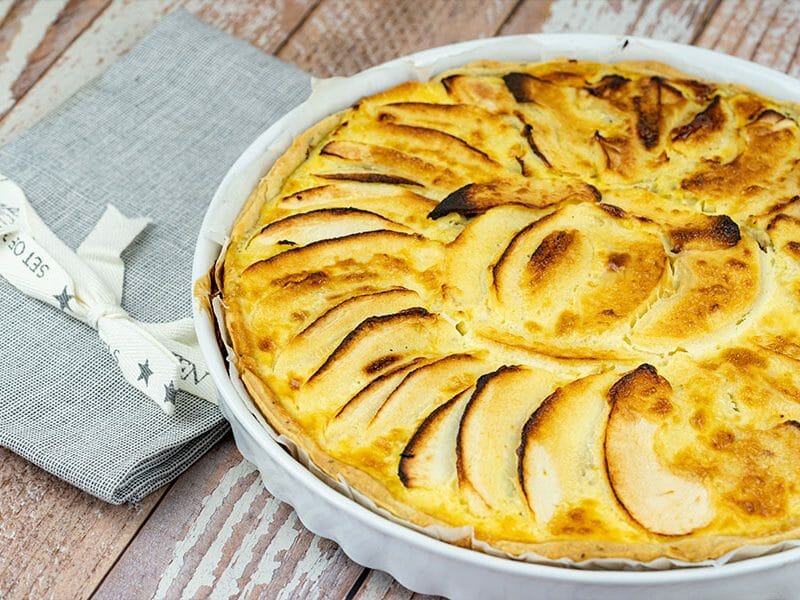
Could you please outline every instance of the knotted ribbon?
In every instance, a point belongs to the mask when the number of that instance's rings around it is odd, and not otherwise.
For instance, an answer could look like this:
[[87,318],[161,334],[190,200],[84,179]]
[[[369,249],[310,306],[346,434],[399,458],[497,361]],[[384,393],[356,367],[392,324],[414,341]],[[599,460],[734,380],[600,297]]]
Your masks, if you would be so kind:
[[124,263],[119,255],[151,221],[147,218],[127,218],[110,205],[76,251],[69,248],[47,227],[28,202],[23,191],[12,181],[0,173],[0,274],[23,293],[49,304],[95,329],[113,357],[126,381],[152,399],[168,414],[174,413],[176,392],[180,389],[216,404],[216,392],[199,350],[191,318],[165,323],[145,323],[132,318],[121,306],[124,277]]

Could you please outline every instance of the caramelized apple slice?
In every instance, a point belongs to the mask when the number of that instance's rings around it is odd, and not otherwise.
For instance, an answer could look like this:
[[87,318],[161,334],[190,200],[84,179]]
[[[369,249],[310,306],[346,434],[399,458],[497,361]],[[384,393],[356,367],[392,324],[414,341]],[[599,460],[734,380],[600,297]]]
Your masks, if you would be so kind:
[[434,349],[441,351],[456,348],[461,344],[461,337],[452,325],[442,318],[421,308],[412,308],[398,313],[367,318],[350,332],[301,387],[302,380],[289,374],[290,387],[300,387],[297,403],[301,410],[308,410],[309,414],[320,413],[332,416],[362,388],[370,381],[398,364],[402,364],[429,353]]
[[324,313],[349,298],[402,287],[419,293],[425,299],[439,292],[431,284],[442,260],[443,246],[418,236],[391,231],[381,230],[349,235],[339,238],[311,243],[254,263],[244,271],[236,284],[249,336],[240,336],[252,344],[250,352],[267,352],[260,358],[269,362],[269,354],[282,347]]
[[446,485],[457,477],[455,448],[462,412],[474,389],[468,388],[435,409],[423,421],[402,451],[398,469],[398,476],[405,487],[412,488],[424,487],[433,488]]
[[465,104],[439,104],[416,102],[403,102],[384,105],[377,108],[379,120],[437,129],[462,140],[485,153],[510,171],[518,170],[517,158],[525,153],[524,141],[519,138],[518,133],[521,125],[517,119],[507,114],[495,114],[477,106]]
[[539,525],[558,534],[558,522],[552,522],[557,515],[568,512],[575,507],[595,505],[595,511],[604,514],[607,522],[616,514],[615,526],[624,527],[627,517],[619,508],[607,478],[605,468],[604,439],[605,428],[610,408],[607,398],[608,389],[619,376],[613,372],[584,378],[558,389],[545,400],[530,417],[523,428],[519,454],[519,476],[523,491]]
[[[704,161],[681,182],[681,188],[704,203],[707,210],[729,214],[735,218],[745,218],[752,214],[757,214],[780,197],[779,193],[785,198],[796,193],[796,165],[794,159],[800,151],[800,126],[794,120],[785,118],[775,119],[768,111],[764,112],[743,128],[735,139],[742,141],[736,149],[740,152],[730,160],[721,164],[717,161]],[[793,184],[787,187],[784,183],[790,183],[792,171],[794,175]],[[787,193],[794,186],[795,192]]]
[[663,464],[654,448],[656,431],[668,422],[669,414],[673,411],[671,386],[652,366],[644,364],[623,377],[610,388],[609,396],[612,406],[605,437],[606,460],[609,478],[618,499],[633,518],[651,532],[667,535],[684,535],[708,525],[715,515],[709,492],[699,481],[680,476]]
[[[506,175],[508,171],[485,152],[462,139],[433,127],[426,127],[415,125],[407,125],[383,121],[360,133],[364,142],[386,146],[417,157],[448,173],[453,172],[457,178],[461,179],[463,185],[471,181],[489,181]],[[431,190],[449,187],[433,180]]]
[[331,444],[340,443],[344,440],[349,440],[350,444],[360,445],[362,433],[374,415],[390,395],[411,371],[427,363],[427,359],[418,357],[378,376],[353,396],[338,410],[325,429],[325,438]]
[[446,280],[445,295],[453,302],[455,310],[469,312],[484,299],[490,287],[491,267],[502,254],[505,247],[517,232],[542,216],[544,212],[515,205],[505,205],[490,210],[472,220],[454,241],[449,244],[445,255],[446,263]]
[[800,361],[800,321],[797,317],[800,312],[800,199],[791,208],[787,206],[787,212],[792,209],[797,216],[784,213],[779,214],[770,221],[767,231],[772,247],[770,253],[773,257],[772,273],[781,285],[777,286],[770,297],[767,309],[760,317],[753,322],[750,332],[753,340],[760,346]]
[[590,204],[568,205],[549,216],[529,225],[514,236],[492,270],[489,322],[495,336],[551,354],[567,357],[607,357],[626,352],[623,338],[631,319],[645,310],[664,281],[667,262],[660,231],[655,225],[630,216],[613,206]]
[[676,255],[673,262],[673,288],[656,302],[632,329],[631,340],[638,347],[656,351],[673,350],[677,345],[690,351],[711,344],[717,345],[727,338],[738,334],[738,326],[754,308],[759,300],[765,301],[766,297],[762,288],[762,271],[766,268],[767,258],[753,238],[741,235],[735,223],[726,216],[710,217],[705,227],[672,230],[669,235]]
[[[432,360],[418,361],[413,368],[404,370],[402,378],[398,380],[393,376],[394,388],[388,390],[389,382],[382,382],[373,390],[370,385],[350,400],[338,413],[328,428],[329,435],[337,432],[343,436],[352,438],[355,445],[362,446],[377,445],[384,450],[398,444],[405,444],[415,429],[428,413],[460,391],[473,385],[478,376],[489,368],[484,361],[469,354],[459,353]],[[349,434],[344,428],[350,428]],[[383,400],[377,401],[379,395]]]
[[[257,289],[281,288],[307,274],[327,269],[331,270],[336,264],[344,264],[350,271],[354,262],[363,264],[368,263],[375,257],[390,256],[398,263],[404,259],[413,264],[419,265],[421,271],[441,260],[441,246],[425,240],[420,236],[384,230],[379,230],[349,235],[331,240],[324,240],[284,252],[273,257],[253,263],[242,274],[242,280],[249,282]],[[405,270],[398,264],[395,270]]]
[[412,191],[392,186],[371,185],[366,186],[355,183],[336,183],[305,189],[286,196],[278,201],[278,208],[296,210],[345,206],[377,213],[389,219],[405,223],[414,215],[425,215],[435,206],[436,202]]
[[408,374],[400,384],[387,398],[372,417],[365,435],[379,437],[389,433],[392,439],[404,436],[403,442],[408,441],[404,433],[413,431],[425,415],[458,392],[474,385],[478,377],[489,370],[487,363],[479,357],[462,353],[444,357],[432,363],[418,368]]
[[314,372],[348,334],[367,318],[399,312],[419,305],[420,299],[415,292],[404,289],[397,289],[356,296],[343,301],[322,314],[298,334],[278,352],[273,369],[276,376],[283,378],[291,372],[294,377],[305,380]]
[[328,208],[297,214],[275,221],[264,227],[248,244],[248,252],[272,255],[289,248],[308,245],[313,242],[342,237],[361,232],[382,230],[400,231],[410,233],[409,229],[400,224],[368,211],[350,208]]
[[600,199],[600,194],[595,188],[578,180],[562,178],[556,179],[504,179],[481,183],[473,183],[460,188],[446,196],[428,216],[432,219],[438,219],[450,213],[456,213],[466,216],[473,216],[481,214],[494,207],[509,204],[519,205],[539,209],[554,206],[565,202],[596,201]]
[[[321,164],[324,171],[314,172],[315,176],[326,179],[350,180],[365,183],[386,183],[432,187],[460,185],[463,181],[463,177],[454,173],[448,168],[435,165],[416,156],[404,153],[390,147],[353,141],[331,141],[322,148],[320,155],[328,159]],[[355,171],[360,177],[352,176]]]
[[525,512],[527,508],[518,478],[517,442],[525,423],[529,416],[554,389],[555,383],[552,376],[544,371],[514,366],[505,366],[480,378],[462,416],[457,439],[457,465],[460,488],[475,511],[487,510],[511,513]]

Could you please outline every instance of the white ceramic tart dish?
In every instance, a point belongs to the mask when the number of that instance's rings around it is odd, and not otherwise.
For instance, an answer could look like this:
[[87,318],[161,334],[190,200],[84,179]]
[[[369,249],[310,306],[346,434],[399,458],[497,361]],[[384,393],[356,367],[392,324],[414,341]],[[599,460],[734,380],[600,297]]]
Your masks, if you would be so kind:
[[[199,297],[211,292],[223,326],[216,333],[210,311],[197,302],[197,331],[241,449],[262,471],[268,489],[291,504],[311,530],[336,540],[356,561],[388,571],[414,590],[456,596],[522,595],[534,580],[556,594],[592,584],[594,597],[636,586],[691,585],[694,592],[741,594],[744,580],[784,593],[800,523],[800,497],[793,471],[800,454],[798,294],[800,241],[798,82],[768,69],[707,51],[667,43],[602,36],[525,36],[459,44],[394,61],[351,78],[322,82],[308,101],[264,133],[234,165],[212,201],[198,243],[193,273]],[[223,298],[207,282],[214,263]],[[216,262],[230,234],[225,262]]]

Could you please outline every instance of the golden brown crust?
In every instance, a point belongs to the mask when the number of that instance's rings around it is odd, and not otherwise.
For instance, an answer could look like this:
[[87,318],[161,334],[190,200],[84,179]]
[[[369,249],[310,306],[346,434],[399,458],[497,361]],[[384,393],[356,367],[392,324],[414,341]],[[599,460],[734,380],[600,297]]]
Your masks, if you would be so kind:
[[410,82],[369,98],[327,119],[298,138],[256,188],[236,224],[223,266],[225,318],[243,381],[270,425],[293,442],[328,477],[346,483],[400,519],[418,526],[473,527],[475,542],[514,555],[530,552],[549,557],[703,560],[748,544],[767,544],[800,536],[800,493],[790,466],[800,459],[800,379],[797,360],[800,356],[800,229],[793,199],[800,194],[798,106],[761,97],[741,87],[697,81],[661,63],[594,64],[566,61],[527,65],[485,61],[443,74],[429,83]]

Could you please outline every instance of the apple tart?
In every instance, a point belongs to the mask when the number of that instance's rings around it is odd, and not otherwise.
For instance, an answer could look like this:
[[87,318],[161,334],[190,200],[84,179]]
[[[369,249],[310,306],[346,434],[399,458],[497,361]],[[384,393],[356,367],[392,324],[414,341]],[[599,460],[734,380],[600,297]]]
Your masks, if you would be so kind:
[[410,82],[372,96],[321,122],[299,137],[256,187],[233,229],[218,282],[238,372],[268,423],[302,449],[324,473],[353,487],[400,519],[418,526],[469,527],[464,544],[484,545],[516,556],[530,551],[545,557],[703,560],[742,547],[800,537],[800,159],[800,106],[776,101],[734,85],[699,81],[659,63],[599,64],[564,60],[539,64],[475,63],[422,82]]

